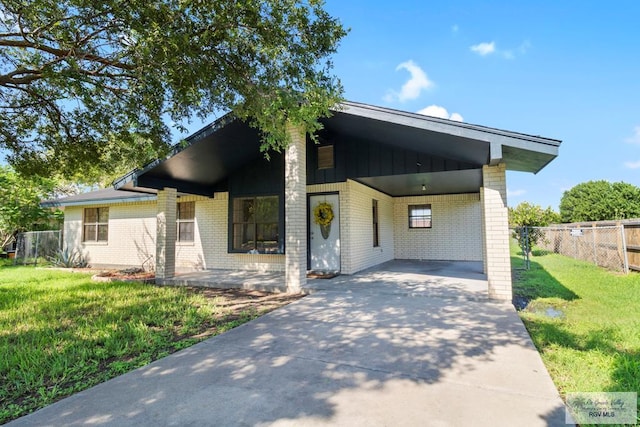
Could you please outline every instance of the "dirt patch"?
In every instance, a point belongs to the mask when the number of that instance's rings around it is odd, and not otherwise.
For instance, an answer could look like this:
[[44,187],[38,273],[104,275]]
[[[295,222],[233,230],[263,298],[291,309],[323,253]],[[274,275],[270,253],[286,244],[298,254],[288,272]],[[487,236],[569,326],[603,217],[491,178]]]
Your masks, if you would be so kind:
[[108,282],[113,281],[138,281],[146,283],[155,283],[155,273],[138,268],[130,268],[130,269],[102,271],[91,278],[96,281]]
[[187,337],[183,336],[178,336],[174,338],[177,340],[188,338],[195,338],[200,339],[215,335],[220,332],[220,327],[236,320],[241,323],[267,313],[304,297],[304,294],[271,293],[257,290],[187,287],[188,292],[200,295],[208,299],[215,299],[218,306],[225,315],[213,320],[209,323],[202,325],[198,333]]

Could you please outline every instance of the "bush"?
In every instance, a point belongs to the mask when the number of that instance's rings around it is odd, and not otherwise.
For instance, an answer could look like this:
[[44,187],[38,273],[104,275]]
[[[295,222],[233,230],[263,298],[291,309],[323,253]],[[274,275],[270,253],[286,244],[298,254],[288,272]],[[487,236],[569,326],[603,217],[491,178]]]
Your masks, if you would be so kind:
[[74,249],[70,251],[68,248],[63,250],[58,250],[55,256],[49,258],[49,260],[54,266],[68,268],[82,268],[87,267],[88,263],[85,257],[79,252]]

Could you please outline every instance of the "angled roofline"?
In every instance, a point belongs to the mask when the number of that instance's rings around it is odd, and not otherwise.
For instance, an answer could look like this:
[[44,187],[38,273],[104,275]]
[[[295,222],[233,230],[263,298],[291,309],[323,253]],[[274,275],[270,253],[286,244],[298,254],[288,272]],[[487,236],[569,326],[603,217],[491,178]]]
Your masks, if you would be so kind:
[[[561,140],[510,131],[446,119],[384,107],[351,101],[344,101],[332,107],[331,111],[338,114],[342,113],[350,115],[423,130],[440,133],[488,143],[490,147],[489,165],[499,164],[503,159],[502,147],[507,147],[539,153],[550,156],[549,160],[535,170],[528,171],[536,174],[557,156]],[[125,191],[142,192],[146,190],[138,186],[138,178],[155,167],[236,120],[233,112],[229,112],[174,145],[168,155],[148,163],[141,168],[135,169],[112,182],[113,188]]]
[[[510,131],[479,125],[415,113],[384,107],[350,101],[344,101],[333,110],[337,112],[345,112],[363,117],[391,122],[398,124],[411,126],[429,130],[457,135],[474,139],[488,141],[486,137],[480,137],[482,134],[493,135],[506,138],[510,138],[533,142],[559,147],[562,141],[555,139]],[[477,133],[476,137],[458,132],[446,132],[451,128],[458,128],[463,130],[463,132]],[[394,115],[399,119],[392,121],[387,119]]]

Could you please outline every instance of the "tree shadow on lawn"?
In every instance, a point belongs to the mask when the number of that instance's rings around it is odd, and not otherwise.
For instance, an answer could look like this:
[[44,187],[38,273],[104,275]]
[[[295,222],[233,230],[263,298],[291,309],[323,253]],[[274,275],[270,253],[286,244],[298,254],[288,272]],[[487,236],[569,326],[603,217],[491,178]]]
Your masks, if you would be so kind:
[[516,257],[512,257],[513,273],[513,303],[517,310],[523,310],[529,306],[530,302],[539,299],[553,299],[545,303],[550,307],[557,307],[565,302],[571,301],[580,298],[577,294],[565,286],[546,271],[542,265],[534,261],[530,261],[530,270],[525,270],[516,267],[523,262]]
[[640,352],[621,348],[619,344],[620,333],[616,328],[606,327],[584,333],[576,333],[568,330],[568,325],[557,321],[542,319],[525,319],[525,323],[536,345],[543,353],[545,348],[562,348],[584,353],[592,352],[600,358],[607,359],[602,364],[609,372],[609,385],[597,390],[561,390],[562,393],[579,391],[584,392],[592,391],[623,392],[634,392],[640,389]]

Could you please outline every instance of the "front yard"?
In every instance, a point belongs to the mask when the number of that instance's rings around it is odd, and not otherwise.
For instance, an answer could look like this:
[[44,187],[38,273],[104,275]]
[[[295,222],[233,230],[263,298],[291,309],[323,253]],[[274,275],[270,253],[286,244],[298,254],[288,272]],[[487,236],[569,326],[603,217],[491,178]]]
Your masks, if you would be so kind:
[[512,266],[514,270],[514,293],[517,302],[530,301],[525,309],[519,312],[555,383],[563,397],[569,392],[591,392],[595,391],[640,392],[640,274],[632,273],[627,276],[609,272],[593,265],[556,254],[534,251],[530,270],[525,270],[521,257],[517,256],[518,247],[512,247]]
[[232,328],[299,298],[295,296],[251,291],[230,291],[207,289],[174,288],[123,282],[103,283],[92,282],[89,275],[34,268],[0,265],[0,379],[0,424],[26,414],[71,394],[87,388]]

